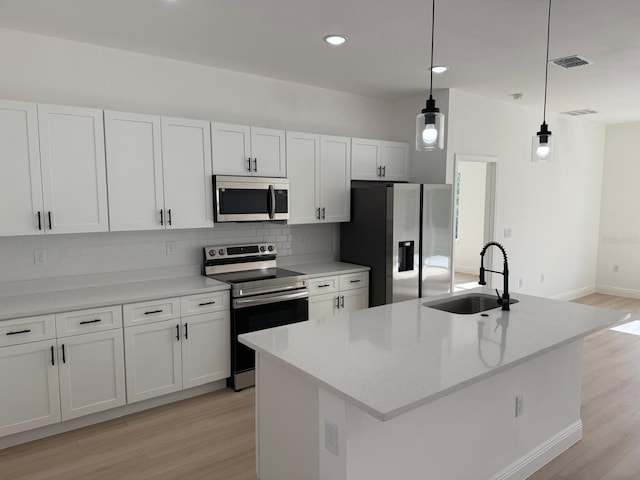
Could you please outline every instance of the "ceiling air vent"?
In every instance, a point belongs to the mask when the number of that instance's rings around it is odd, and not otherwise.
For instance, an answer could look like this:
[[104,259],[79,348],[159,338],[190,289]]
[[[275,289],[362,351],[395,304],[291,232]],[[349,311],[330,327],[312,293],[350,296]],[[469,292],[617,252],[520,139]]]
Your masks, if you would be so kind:
[[571,55],[573,56],[569,56],[551,60],[551,63],[563,68],[568,69],[588,65],[592,63],[587,60],[576,55]]
[[567,115],[576,116],[586,115],[593,114],[597,113],[599,112],[589,109],[580,109],[582,110],[577,110],[562,112],[560,112]]

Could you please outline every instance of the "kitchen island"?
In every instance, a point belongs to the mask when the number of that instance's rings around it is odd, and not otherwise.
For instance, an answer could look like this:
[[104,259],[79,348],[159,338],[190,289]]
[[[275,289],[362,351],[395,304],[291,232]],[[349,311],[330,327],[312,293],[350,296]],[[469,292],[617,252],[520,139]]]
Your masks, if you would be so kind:
[[260,480],[370,480],[391,478],[449,480],[524,479],[581,438],[580,402],[582,338],[628,318],[628,313],[518,294],[510,312],[497,309],[470,315],[452,314],[424,306],[424,298],[252,333],[240,337],[241,342],[257,351],[256,427],[257,431],[257,473]]

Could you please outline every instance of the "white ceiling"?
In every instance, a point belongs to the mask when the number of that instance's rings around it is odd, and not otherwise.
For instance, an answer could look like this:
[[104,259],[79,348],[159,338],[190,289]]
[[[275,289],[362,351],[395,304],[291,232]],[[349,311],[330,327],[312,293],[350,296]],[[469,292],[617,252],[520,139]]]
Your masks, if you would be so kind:
[[[0,27],[19,30],[139,52],[380,98],[397,99],[425,93],[428,83],[431,1],[423,0],[0,0]],[[542,109],[547,9],[547,0],[438,0],[436,4],[436,38],[434,63],[450,65],[450,71],[434,77],[434,88],[454,88]],[[640,121],[640,53],[640,0],[553,0],[550,58],[578,54],[594,64],[569,70],[549,65],[549,111],[556,112],[587,108],[600,112],[590,118],[608,123]],[[343,47],[329,47],[321,38],[330,33],[344,33],[351,39]],[[522,92],[525,98],[515,101],[508,95]]]

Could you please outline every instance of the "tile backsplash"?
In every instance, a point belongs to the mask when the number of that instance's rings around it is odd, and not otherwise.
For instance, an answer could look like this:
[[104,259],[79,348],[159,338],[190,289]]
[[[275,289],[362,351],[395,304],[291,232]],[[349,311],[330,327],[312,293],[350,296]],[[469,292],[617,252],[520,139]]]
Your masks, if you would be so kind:
[[[337,244],[338,224],[300,225],[289,225],[273,223],[226,223],[216,225],[211,229],[87,234],[16,237],[0,237],[0,296],[12,295],[42,290],[55,290],[90,284],[103,284],[196,274],[200,274],[202,262],[202,247],[212,245],[229,245],[260,242],[273,242],[277,246],[279,263],[283,264],[310,261],[317,259],[335,259],[337,255]],[[42,250],[46,259],[46,264],[36,264],[36,256],[42,258]]]

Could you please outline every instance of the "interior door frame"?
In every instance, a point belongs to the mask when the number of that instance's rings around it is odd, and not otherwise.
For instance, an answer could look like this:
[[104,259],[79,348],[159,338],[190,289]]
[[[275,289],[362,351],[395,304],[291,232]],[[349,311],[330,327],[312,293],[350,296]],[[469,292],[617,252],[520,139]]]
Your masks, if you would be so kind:
[[[459,162],[468,162],[483,163],[487,165],[486,176],[485,201],[484,240],[483,245],[497,237],[497,225],[496,220],[497,206],[498,160],[497,156],[477,154],[456,153],[454,156],[454,164],[453,185],[452,194],[454,198],[452,212],[452,226],[455,225],[455,200],[456,188],[455,181],[459,170],[458,166]],[[455,244],[455,235],[451,234],[452,268],[452,282],[451,290],[452,292],[455,280],[455,257],[456,253]],[[496,268],[493,261],[493,248],[487,251],[485,258],[486,259],[485,266],[491,265],[492,270]],[[487,285],[493,288],[493,275],[487,275]],[[479,269],[480,263],[478,258],[478,267]]]

